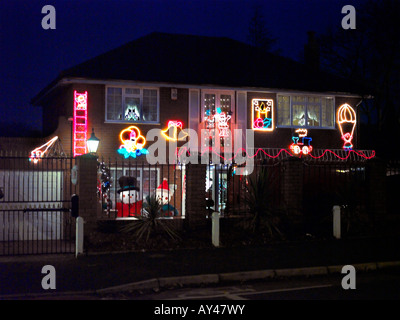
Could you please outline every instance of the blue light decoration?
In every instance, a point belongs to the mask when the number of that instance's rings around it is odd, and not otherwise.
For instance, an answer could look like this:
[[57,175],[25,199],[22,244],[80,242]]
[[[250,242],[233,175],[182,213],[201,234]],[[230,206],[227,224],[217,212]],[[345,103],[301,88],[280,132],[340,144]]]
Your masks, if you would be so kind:
[[148,150],[144,148],[140,149],[142,150],[137,149],[136,151],[128,151],[128,150],[124,148],[119,148],[117,152],[122,155],[123,155],[125,159],[129,158],[130,157],[135,158],[141,155],[143,155],[148,154]]

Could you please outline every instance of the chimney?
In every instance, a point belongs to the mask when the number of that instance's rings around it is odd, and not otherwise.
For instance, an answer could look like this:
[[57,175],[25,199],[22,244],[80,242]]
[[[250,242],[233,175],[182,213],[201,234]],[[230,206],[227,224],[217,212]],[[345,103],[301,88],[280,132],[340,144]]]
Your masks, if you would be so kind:
[[305,65],[313,71],[319,71],[320,67],[320,49],[314,31],[309,31],[307,32],[308,36],[308,42],[305,44],[304,49]]

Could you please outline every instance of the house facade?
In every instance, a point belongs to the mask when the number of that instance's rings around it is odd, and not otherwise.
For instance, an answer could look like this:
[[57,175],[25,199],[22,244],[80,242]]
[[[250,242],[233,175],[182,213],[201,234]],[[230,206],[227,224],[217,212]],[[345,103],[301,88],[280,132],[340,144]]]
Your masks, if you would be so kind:
[[[165,159],[176,159],[183,155],[197,155],[211,154],[215,156],[208,164],[217,165],[220,161],[226,164],[235,163],[237,154],[254,161],[257,157],[273,159],[291,156],[320,158],[326,155],[344,159],[353,154],[366,159],[373,157],[373,153],[357,152],[359,136],[357,122],[360,117],[359,105],[366,94],[362,87],[318,70],[314,65],[304,65],[231,39],[158,33],[152,33],[64,71],[32,100],[32,104],[43,108],[43,130],[49,139],[57,135],[65,152],[75,156],[87,153],[86,141],[93,131],[100,142],[97,152],[98,157],[107,163],[114,181],[112,191],[108,193],[109,209],[116,211],[120,201],[117,181],[122,176],[135,176],[140,194],[136,197],[142,201],[148,195],[156,193],[166,179],[169,187],[167,191],[168,204],[173,200],[174,216],[182,217],[186,215],[185,167],[168,166],[163,169],[151,167],[155,142],[165,146]],[[227,191],[222,195],[221,185],[228,185],[229,175],[216,169],[207,171],[206,188],[219,211],[224,211],[228,201]],[[127,216],[118,212],[120,219]]]
[[[229,147],[234,154],[235,129],[242,129],[242,147],[246,147],[246,130],[254,130],[254,148],[287,148],[293,143],[296,129],[305,129],[314,149],[342,149],[345,145],[343,136],[348,132],[351,138],[345,149],[357,149],[359,136],[357,122],[360,116],[358,106],[361,102],[364,93],[351,83],[285,58],[262,52],[255,48],[227,38],[219,38],[153,33],[67,70],[34,98],[32,103],[43,108],[43,129],[46,136],[50,137],[57,135],[61,140],[65,151],[74,155],[84,153],[85,144],[79,152],[76,120],[81,116],[75,114],[76,99],[85,99],[86,109],[81,130],[85,132],[84,138],[88,138],[93,128],[100,141],[98,154],[106,158],[118,156],[117,151],[121,145],[120,132],[131,126],[137,127],[144,138],[151,129],[164,130],[166,141],[174,141],[182,130],[192,129],[198,133],[197,140],[185,134],[182,139],[176,139],[178,147],[183,145],[193,152],[204,152],[204,148],[219,147],[219,152],[224,153]],[[338,109],[344,105],[349,107],[340,115]]]

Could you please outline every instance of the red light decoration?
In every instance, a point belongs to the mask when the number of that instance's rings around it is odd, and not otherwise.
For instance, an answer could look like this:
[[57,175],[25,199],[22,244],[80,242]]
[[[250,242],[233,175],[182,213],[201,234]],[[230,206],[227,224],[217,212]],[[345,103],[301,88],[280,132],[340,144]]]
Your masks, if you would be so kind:
[[367,160],[371,159],[375,157],[375,151],[373,150],[371,154],[371,156],[366,156],[364,153],[355,151],[356,150],[349,150],[349,151],[346,156],[347,157],[342,157],[337,154],[334,151],[327,149],[323,152],[323,154],[319,156],[313,156],[312,154],[308,154],[311,155],[309,156],[315,159],[319,159],[325,156],[326,153],[330,153],[336,157],[341,160],[347,160],[350,156],[352,152],[363,158]]
[[[248,155],[247,151],[243,148],[239,148],[235,153],[233,157],[229,158],[226,158],[218,153],[213,149],[213,148],[209,147],[201,153],[201,157],[206,151],[211,151],[222,159],[226,161],[231,161],[237,157],[238,153],[245,152],[248,158],[254,158],[261,152],[270,158],[274,159],[280,157],[281,153],[285,153],[292,157],[293,157],[293,153],[289,152],[288,150],[283,148],[275,155],[271,155],[261,148],[259,148],[253,156]],[[352,152],[358,155],[358,156],[367,160],[371,159],[375,157],[375,151],[372,151],[370,156],[365,155],[364,153],[355,151],[356,150],[351,150],[347,153],[346,157],[342,157],[333,151],[328,149],[326,149],[321,156],[314,156],[310,153],[307,154],[311,157],[315,159],[319,159],[324,157],[326,153],[330,153],[336,157],[341,160],[347,160],[350,156]],[[180,157],[185,151],[190,157],[190,153],[185,146],[180,148],[177,148],[176,153],[177,157]]]
[[87,112],[88,94],[86,90],[84,93],[78,93],[75,89],[74,94],[74,103],[73,126],[73,157],[77,156],[82,155],[87,153],[87,148],[86,144],[87,138]]

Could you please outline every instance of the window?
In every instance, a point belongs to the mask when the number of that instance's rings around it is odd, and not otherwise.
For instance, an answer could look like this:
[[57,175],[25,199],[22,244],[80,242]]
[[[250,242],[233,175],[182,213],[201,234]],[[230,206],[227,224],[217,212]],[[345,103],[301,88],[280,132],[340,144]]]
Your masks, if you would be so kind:
[[334,128],[334,98],[332,97],[313,96],[295,95],[278,95],[278,100],[277,117],[278,121],[277,125],[283,127],[297,127],[320,128]]
[[230,133],[233,114],[234,107],[233,100],[233,93],[224,91],[219,92],[215,91],[207,91],[203,93],[203,101],[202,105],[203,111],[202,121],[204,122],[204,127],[207,131],[204,138],[203,146],[208,147],[215,147],[217,143],[216,139],[218,139],[218,145],[221,147],[230,147],[232,143],[231,140],[231,133]]
[[157,89],[147,88],[121,87],[107,87],[106,92],[106,121],[114,122],[157,123],[159,120],[159,95]]

